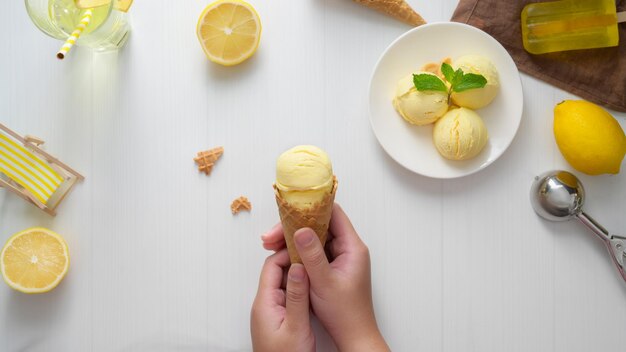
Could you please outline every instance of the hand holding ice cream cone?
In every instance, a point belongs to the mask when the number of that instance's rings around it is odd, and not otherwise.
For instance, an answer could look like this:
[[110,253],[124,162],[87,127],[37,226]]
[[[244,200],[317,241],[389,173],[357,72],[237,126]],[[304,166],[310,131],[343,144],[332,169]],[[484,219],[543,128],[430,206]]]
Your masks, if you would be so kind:
[[302,145],[289,149],[278,158],[276,172],[275,195],[284,232],[285,239],[292,263],[302,263],[295,247],[293,236],[298,229],[306,227],[313,229],[323,245],[325,243],[337,186],[337,181],[332,170],[332,165],[328,156],[324,151],[317,147],[309,145]]

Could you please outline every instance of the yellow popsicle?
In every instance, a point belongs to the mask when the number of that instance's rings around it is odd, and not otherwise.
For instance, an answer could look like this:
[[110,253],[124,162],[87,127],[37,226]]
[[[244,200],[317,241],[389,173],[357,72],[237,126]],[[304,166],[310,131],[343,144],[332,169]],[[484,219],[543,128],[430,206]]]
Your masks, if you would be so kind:
[[527,4],[524,8],[521,15],[522,37],[525,49],[532,54],[540,54],[552,52],[617,46],[619,41],[618,22],[626,21],[626,12],[616,13],[615,0],[564,0],[560,1]]

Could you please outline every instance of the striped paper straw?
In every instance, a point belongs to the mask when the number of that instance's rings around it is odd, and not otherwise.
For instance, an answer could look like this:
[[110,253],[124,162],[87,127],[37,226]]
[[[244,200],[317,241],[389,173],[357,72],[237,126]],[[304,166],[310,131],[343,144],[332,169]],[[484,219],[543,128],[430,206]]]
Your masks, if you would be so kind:
[[77,26],[65,42],[61,48],[56,55],[58,59],[62,60],[76,42],[85,28],[90,22],[92,17],[92,11],[93,10],[89,9],[85,11],[84,15]]

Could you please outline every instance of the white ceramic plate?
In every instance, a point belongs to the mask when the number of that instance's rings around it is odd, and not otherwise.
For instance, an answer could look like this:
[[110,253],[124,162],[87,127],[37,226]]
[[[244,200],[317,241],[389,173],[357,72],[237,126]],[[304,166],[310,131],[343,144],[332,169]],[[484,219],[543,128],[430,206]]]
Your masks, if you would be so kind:
[[[474,27],[459,23],[450,22],[428,24],[413,29],[400,36],[386,49],[376,64],[370,83],[369,98],[370,120],[374,132],[380,144],[393,159],[406,168],[416,173],[435,178],[455,178],[465,176],[483,169],[501,156],[511,143],[520,124],[523,107],[523,94],[518,70],[513,60],[507,52],[496,40],[486,33]],[[499,71],[500,91],[492,103],[476,112],[483,118],[488,130],[489,140],[482,152],[473,159],[462,161],[451,161],[444,158],[438,153],[432,140],[432,124],[424,126],[414,126],[404,121],[393,108],[392,102],[397,81],[403,77],[416,71],[424,64],[430,62],[437,62],[446,57],[454,59],[467,54],[475,54],[489,57]]]

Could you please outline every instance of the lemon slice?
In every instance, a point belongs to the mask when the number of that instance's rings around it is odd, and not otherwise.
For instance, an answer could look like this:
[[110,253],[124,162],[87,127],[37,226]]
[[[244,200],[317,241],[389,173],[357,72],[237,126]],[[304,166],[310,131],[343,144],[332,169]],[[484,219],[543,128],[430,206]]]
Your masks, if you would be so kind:
[[134,1],[132,0],[74,0],[76,7],[80,9],[87,9],[94,8],[106,5],[108,5],[113,1],[114,1],[114,9],[124,12],[128,12],[128,11]]
[[88,9],[107,5],[113,0],[74,0],[75,4],[76,7],[80,9]]
[[67,244],[61,236],[45,228],[31,228],[13,235],[7,242],[0,253],[0,268],[3,278],[10,287],[23,293],[42,293],[50,291],[58,285],[68,271],[69,263],[69,252]]
[[252,5],[240,0],[218,0],[205,8],[199,18],[197,26],[197,34],[204,52],[210,60],[221,65],[230,66],[238,64],[252,56],[257,50],[260,39],[262,26],[258,15]]

